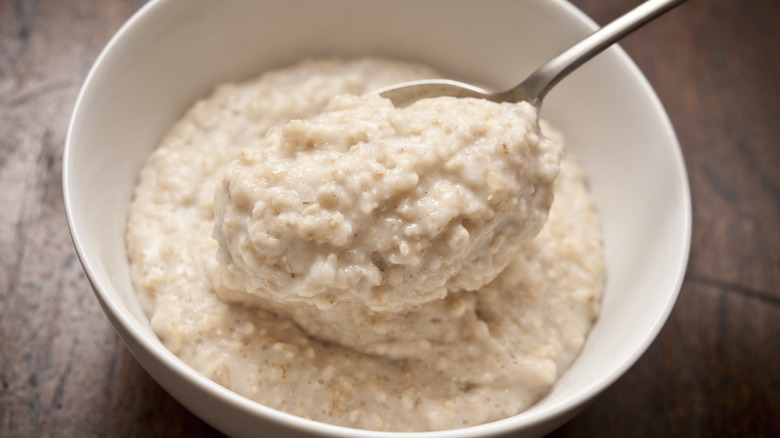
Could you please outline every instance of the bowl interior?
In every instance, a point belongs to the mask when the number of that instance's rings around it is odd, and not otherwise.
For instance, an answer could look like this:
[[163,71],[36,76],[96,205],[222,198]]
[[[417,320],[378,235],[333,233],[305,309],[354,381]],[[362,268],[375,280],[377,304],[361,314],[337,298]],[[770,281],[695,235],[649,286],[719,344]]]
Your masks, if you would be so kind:
[[[150,2],[123,27],[100,56],[83,87],[71,122],[64,162],[64,188],[68,217],[77,251],[99,299],[111,321],[143,366],[185,405],[223,431],[240,436],[269,421],[300,431],[349,436],[353,432],[303,421],[251,403],[200,376],[169,353],[154,336],[131,285],[124,242],[127,209],[139,169],[165,130],[196,100],[206,96],[216,83],[249,78],[264,70],[289,64],[304,57],[378,55],[425,62],[452,76],[502,89],[517,83],[541,63],[594,29],[594,24],[572,6],[560,0],[493,0],[488,7],[482,2],[451,0],[368,2],[357,0],[281,0],[214,2],[207,0],[161,0]],[[683,162],[674,132],[660,103],[640,72],[622,51],[613,47],[571,75],[548,95],[541,114],[566,135],[568,149],[584,164],[603,221],[608,277],[601,315],[580,357],[543,400],[521,415],[506,420],[457,432],[462,436],[499,432],[525,426],[530,437],[552,428],[625,371],[649,345],[667,317],[679,289],[687,259],[690,235],[690,197]]]

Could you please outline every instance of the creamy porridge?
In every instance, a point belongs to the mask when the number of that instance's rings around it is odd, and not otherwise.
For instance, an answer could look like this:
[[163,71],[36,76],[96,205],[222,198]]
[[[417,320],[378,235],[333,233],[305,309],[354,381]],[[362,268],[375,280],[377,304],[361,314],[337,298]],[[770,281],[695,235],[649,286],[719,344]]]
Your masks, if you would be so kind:
[[129,217],[127,242],[134,283],[155,332],[171,351],[206,376],[236,392],[268,406],[311,419],[358,428],[404,431],[440,430],[477,424],[517,414],[539,399],[576,357],[598,312],[604,272],[599,219],[587,191],[584,173],[557,143],[540,134],[534,109],[527,104],[499,104],[473,99],[432,98],[399,110],[378,96],[358,97],[378,87],[439,74],[417,65],[371,58],[355,60],[318,60],[267,73],[253,81],[219,86],[212,96],[195,104],[164,138],[142,169]]

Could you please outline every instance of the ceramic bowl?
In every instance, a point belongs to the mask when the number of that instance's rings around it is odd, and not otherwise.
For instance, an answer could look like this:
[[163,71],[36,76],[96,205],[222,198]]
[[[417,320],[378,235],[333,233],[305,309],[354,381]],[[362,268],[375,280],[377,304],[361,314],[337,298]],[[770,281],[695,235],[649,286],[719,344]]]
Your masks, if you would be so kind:
[[168,392],[199,417],[228,435],[382,437],[478,437],[508,434],[518,437],[538,437],[567,421],[619,377],[641,356],[663,325],[678,295],[688,256],[691,218],[689,190],[679,145],[665,111],[643,75],[622,50],[614,46],[568,77],[548,95],[541,114],[566,135],[568,148],[577,155],[589,175],[591,188],[603,221],[608,278],[601,314],[579,358],[543,399],[519,415],[487,424],[453,431],[406,434],[370,432],[333,426],[295,417],[247,400],[202,376],[170,353],[155,336],[131,285],[124,236],[129,201],[140,167],[163,133],[194,100],[207,96],[216,83],[250,78],[267,69],[285,66],[306,57],[380,55],[423,62],[455,78],[502,89],[513,85],[553,55],[593,30],[594,22],[563,0],[494,0],[487,2],[456,0],[399,0],[388,2],[354,0],[256,0],[252,1],[152,0],[133,16],[106,46],[85,81],[73,114],[64,155],[64,193],[69,223],[76,250],[104,312],[138,361]]

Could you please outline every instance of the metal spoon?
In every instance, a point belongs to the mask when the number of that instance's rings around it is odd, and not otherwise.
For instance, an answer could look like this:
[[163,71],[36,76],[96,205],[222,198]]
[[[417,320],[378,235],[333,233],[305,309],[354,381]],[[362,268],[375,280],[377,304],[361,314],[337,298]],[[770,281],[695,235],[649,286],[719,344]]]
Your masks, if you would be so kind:
[[526,101],[532,104],[538,109],[548,91],[571,72],[605,49],[643,25],[687,0],[648,0],[590,35],[545,63],[518,85],[509,90],[496,93],[465,83],[451,80],[439,79],[412,81],[394,85],[375,91],[380,95],[391,100],[397,106],[406,106],[420,99],[445,96],[481,98],[498,102],[515,102]]

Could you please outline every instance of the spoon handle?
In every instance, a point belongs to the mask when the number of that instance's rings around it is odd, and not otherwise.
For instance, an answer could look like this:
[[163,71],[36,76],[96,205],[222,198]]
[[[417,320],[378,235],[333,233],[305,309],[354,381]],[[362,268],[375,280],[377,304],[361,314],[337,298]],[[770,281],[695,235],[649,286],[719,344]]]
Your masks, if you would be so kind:
[[539,68],[516,87],[506,92],[507,100],[514,101],[527,100],[536,106],[540,105],[548,91],[571,72],[593,57],[625,36],[650,21],[687,0],[648,0],[598,30],[553,58]]

